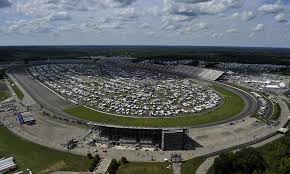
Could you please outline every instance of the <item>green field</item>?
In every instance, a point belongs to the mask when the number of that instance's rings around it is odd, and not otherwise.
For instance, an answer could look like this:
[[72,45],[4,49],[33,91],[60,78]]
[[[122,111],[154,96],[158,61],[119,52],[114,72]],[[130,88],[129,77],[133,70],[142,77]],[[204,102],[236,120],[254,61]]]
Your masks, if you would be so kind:
[[24,95],[21,90],[17,87],[17,85],[10,80],[11,81],[9,81],[17,97],[21,100],[23,99]]
[[170,163],[160,162],[128,162],[130,163],[123,164],[119,167],[116,173],[117,174],[172,174],[172,172],[170,168],[165,168],[167,167],[171,164]]
[[88,158],[84,156],[80,156],[54,150],[33,143],[16,136],[3,126],[0,126],[0,157],[8,157],[13,156],[19,170],[26,170],[28,167],[33,173],[44,174],[59,170],[70,171],[88,171],[89,166],[90,162]]
[[289,102],[286,100],[284,100],[287,105],[289,110],[290,110],[290,102]]
[[196,173],[196,172],[198,168],[205,160],[204,158],[193,158],[195,159],[188,160],[182,163],[181,168],[181,174],[192,174]]
[[190,116],[167,118],[135,118],[116,116],[102,113],[91,110],[81,106],[66,109],[63,111],[74,116],[85,120],[89,120],[95,122],[114,125],[132,126],[143,127],[183,127],[192,126],[211,123],[227,119],[234,116],[242,111],[245,105],[242,99],[237,95],[219,86],[215,85],[211,87],[218,92],[223,96],[224,100],[224,105],[211,112],[202,115],[194,116]]
[[0,101],[2,101],[8,98],[9,96],[10,98],[10,94],[9,91],[0,91]]
[[274,120],[278,120],[279,116],[280,118],[281,113],[281,109],[279,104],[277,103],[273,103],[273,112],[270,118],[270,119]]

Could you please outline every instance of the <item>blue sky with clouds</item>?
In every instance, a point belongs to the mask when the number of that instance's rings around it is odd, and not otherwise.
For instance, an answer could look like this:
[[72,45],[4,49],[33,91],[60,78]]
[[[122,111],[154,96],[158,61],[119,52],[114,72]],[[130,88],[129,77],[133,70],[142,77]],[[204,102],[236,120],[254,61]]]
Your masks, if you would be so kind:
[[0,45],[112,45],[175,45],[236,46],[281,47],[290,47],[290,0],[0,0]]

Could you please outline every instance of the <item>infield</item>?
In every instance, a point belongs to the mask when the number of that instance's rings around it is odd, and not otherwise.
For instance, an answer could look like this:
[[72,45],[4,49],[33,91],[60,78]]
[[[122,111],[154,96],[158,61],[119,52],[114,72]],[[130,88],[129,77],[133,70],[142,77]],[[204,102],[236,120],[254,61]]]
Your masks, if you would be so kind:
[[210,86],[224,97],[224,104],[220,107],[212,112],[200,115],[192,116],[184,116],[169,118],[137,118],[117,116],[107,114],[98,112],[87,108],[83,106],[79,106],[71,108],[66,109],[63,111],[71,115],[82,119],[100,123],[112,125],[116,125],[138,127],[156,127],[154,128],[163,127],[187,127],[206,124],[212,123],[224,120],[233,117],[238,114],[243,110],[245,106],[244,102],[240,96],[231,92],[231,91],[227,90],[222,87],[217,85]]

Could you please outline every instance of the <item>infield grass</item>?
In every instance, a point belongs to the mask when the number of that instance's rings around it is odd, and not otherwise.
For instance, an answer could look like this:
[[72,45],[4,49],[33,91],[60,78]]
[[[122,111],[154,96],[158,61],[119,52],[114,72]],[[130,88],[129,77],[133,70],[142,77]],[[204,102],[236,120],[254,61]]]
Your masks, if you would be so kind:
[[10,94],[9,91],[0,91],[0,101],[2,101],[8,98],[9,96],[10,98]]
[[172,172],[171,168],[166,168],[172,163],[166,162],[128,162],[130,163],[123,164],[119,167],[116,173],[117,174],[172,174]]
[[188,160],[183,162],[181,166],[181,174],[195,174],[198,168],[205,160],[204,158],[193,158],[195,159]]
[[24,171],[28,168],[34,173],[40,174],[44,174],[60,170],[65,171],[88,171],[90,161],[87,157],[83,156],[74,155],[69,153],[59,151],[47,148],[43,146],[32,143],[17,136],[12,133],[4,126],[0,126],[0,158],[5,157],[14,157],[15,162],[17,165],[17,171]]
[[270,119],[274,120],[278,120],[281,114],[281,108],[279,104],[277,103],[273,103],[273,112],[270,118]]
[[19,100],[22,100],[24,96],[24,94],[22,92],[13,81],[12,83],[12,80],[9,80],[10,83],[15,93]]
[[211,123],[227,119],[234,116],[242,111],[245,105],[244,101],[237,95],[227,90],[222,87],[217,85],[213,85],[212,88],[221,94],[224,98],[224,102],[222,106],[215,110],[208,113],[202,115],[184,116],[168,118],[138,118],[117,116],[101,113],[87,108],[83,106],[79,106],[71,108],[65,109],[64,112],[65,112],[79,118],[95,122],[113,125],[118,125],[138,127],[186,127],[199,125]]

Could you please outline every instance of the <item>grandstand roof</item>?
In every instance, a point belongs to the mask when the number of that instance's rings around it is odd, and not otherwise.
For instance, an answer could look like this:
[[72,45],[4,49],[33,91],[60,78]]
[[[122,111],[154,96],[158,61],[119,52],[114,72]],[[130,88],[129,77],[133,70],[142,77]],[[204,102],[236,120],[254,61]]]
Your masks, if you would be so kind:
[[13,157],[8,157],[10,158],[5,158],[7,159],[0,160],[0,173],[4,173],[7,172],[12,169],[16,167],[16,165],[13,160]]

